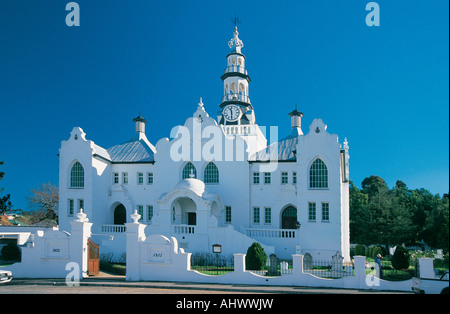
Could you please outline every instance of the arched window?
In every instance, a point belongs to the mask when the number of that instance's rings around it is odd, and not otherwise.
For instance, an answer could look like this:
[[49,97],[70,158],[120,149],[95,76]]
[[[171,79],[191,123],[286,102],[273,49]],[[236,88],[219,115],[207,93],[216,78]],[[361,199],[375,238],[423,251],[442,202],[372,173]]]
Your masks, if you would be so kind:
[[70,187],[73,188],[84,188],[84,170],[82,165],[77,161],[72,167],[70,173]]
[[239,84],[239,93],[244,94],[245,94],[245,88],[244,84],[240,83]]
[[213,162],[209,162],[211,163],[208,163],[204,171],[204,183],[219,183],[219,172],[217,167]]
[[309,179],[309,184],[310,188],[318,188],[316,189],[324,188],[328,188],[328,172],[327,167],[323,161],[319,158],[317,158],[312,164],[310,168]]
[[182,174],[182,179],[192,178],[191,177],[191,173],[193,176],[193,178],[197,178],[197,174],[195,166],[190,162],[189,162],[184,166]]
[[230,91],[235,94],[236,92],[237,94],[237,91],[236,82],[231,82],[230,87]]
[[282,213],[282,221],[281,228],[284,229],[295,229],[297,224],[297,210],[294,206],[290,206],[286,208],[285,208],[283,212]]

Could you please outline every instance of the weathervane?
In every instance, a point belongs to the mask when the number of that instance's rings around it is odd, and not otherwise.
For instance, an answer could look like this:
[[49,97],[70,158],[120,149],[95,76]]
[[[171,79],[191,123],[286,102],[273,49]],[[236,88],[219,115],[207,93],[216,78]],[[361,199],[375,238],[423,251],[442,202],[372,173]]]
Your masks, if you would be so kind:
[[235,27],[234,26],[233,38],[229,41],[228,46],[233,49],[237,52],[240,53],[240,49],[244,46],[243,42],[238,37],[239,33],[237,29],[237,24],[239,24],[242,22],[240,21],[235,12],[235,17],[233,18],[231,18],[231,20]]
[[241,22],[239,18],[239,16],[238,18],[235,11],[235,17],[233,18],[231,18],[231,20],[235,27],[237,27],[237,24],[240,24]]

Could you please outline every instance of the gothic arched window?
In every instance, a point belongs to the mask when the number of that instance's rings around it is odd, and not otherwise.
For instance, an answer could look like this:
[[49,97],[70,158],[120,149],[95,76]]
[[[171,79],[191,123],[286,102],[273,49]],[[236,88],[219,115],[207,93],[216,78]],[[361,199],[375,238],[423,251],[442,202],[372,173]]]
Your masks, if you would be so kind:
[[219,172],[217,167],[213,162],[209,162],[211,163],[208,163],[204,171],[204,183],[219,183]]
[[70,188],[84,188],[84,169],[82,165],[77,161],[78,162],[75,162],[71,169],[70,174]]
[[184,166],[182,174],[182,179],[192,178],[191,177],[191,173],[193,176],[193,178],[197,178],[197,174],[195,166],[190,162],[189,162]]
[[309,187],[314,189],[315,188],[328,188],[328,172],[327,167],[323,161],[319,158],[317,158],[312,164],[309,171]]

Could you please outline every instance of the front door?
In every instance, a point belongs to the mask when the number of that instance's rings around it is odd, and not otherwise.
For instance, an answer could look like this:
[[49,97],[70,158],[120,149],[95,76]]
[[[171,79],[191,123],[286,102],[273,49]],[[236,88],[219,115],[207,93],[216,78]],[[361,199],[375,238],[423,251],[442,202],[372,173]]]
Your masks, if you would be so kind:
[[126,223],[126,210],[124,206],[124,205],[121,204],[117,206],[114,211],[114,224],[117,225],[122,225]]
[[196,213],[194,212],[190,212],[186,213],[188,214],[188,225],[196,225]]

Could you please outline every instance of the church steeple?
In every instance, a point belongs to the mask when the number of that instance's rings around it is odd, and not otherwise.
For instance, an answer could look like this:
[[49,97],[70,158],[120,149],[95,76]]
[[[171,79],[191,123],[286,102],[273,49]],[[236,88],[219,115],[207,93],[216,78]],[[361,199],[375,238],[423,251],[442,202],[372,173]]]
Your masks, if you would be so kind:
[[228,43],[230,50],[227,56],[227,66],[221,78],[224,85],[224,92],[220,106],[222,110],[220,114],[219,124],[230,125],[242,125],[254,124],[255,122],[253,107],[250,101],[249,94],[249,83],[251,80],[245,66],[245,56],[241,50],[244,46],[243,41],[239,38],[239,34],[235,19],[235,24],[233,36]]

